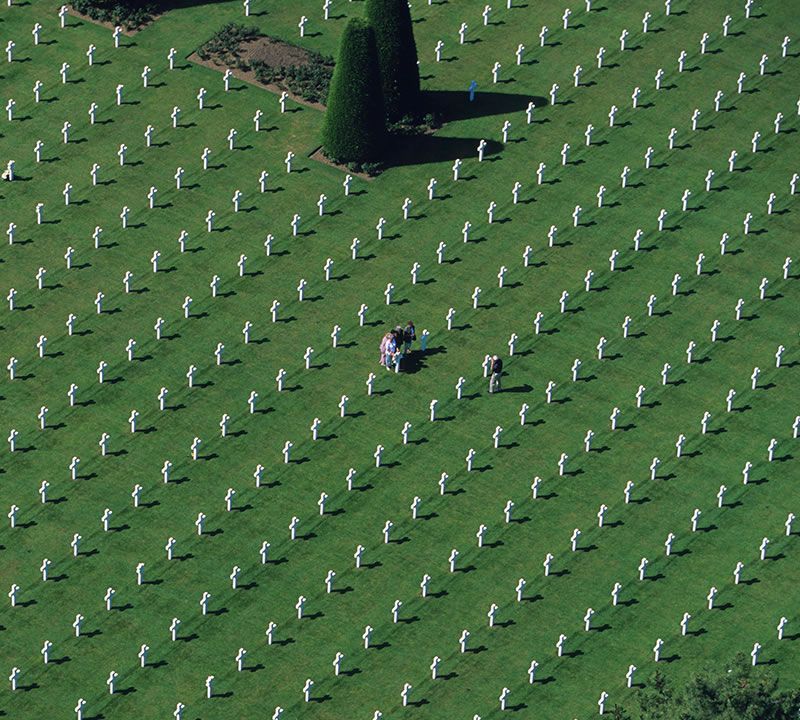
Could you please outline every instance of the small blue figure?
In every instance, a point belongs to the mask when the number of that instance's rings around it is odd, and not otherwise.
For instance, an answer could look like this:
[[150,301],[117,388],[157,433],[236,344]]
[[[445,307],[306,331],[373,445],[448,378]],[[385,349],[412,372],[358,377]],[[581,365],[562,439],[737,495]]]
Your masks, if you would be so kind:
[[468,89],[469,91],[469,100],[470,102],[474,101],[476,92],[478,85],[474,79],[470,84]]

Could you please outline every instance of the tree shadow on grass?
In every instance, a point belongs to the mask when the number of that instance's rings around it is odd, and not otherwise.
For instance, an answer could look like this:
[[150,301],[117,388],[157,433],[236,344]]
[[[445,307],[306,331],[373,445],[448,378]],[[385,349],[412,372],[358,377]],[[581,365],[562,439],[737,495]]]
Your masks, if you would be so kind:
[[[389,167],[395,167],[443,162],[477,155],[477,148],[481,138],[445,137],[439,137],[431,135],[399,135],[391,138],[391,145],[384,162]],[[488,139],[484,152],[484,157],[490,157],[496,155],[503,149],[503,144]]]
[[515,94],[495,92],[477,92],[474,101],[470,102],[468,92],[452,90],[430,90],[422,92],[422,102],[427,111],[437,114],[442,122],[448,122],[510,113],[525,110],[531,101],[537,109],[548,105],[547,99],[543,97],[524,94]]
[[[451,90],[423,91],[422,105],[427,111],[436,115],[443,123],[509,113],[525,110],[531,101],[537,108],[547,105],[545,97],[495,92],[478,92],[474,101],[470,102],[468,92]],[[385,162],[388,167],[395,167],[449,161],[475,155],[481,138],[439,137],[432,135],[410,135],[400,134],[392,137]],[[488,159],[498,154],[504,148],[500,142],[486,140],[484,156]]]

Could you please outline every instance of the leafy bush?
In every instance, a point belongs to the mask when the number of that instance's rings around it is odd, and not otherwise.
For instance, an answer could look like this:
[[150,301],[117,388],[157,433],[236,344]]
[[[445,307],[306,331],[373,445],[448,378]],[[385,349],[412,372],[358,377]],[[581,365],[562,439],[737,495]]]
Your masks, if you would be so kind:
[[387,129],[390,134],[397,135],[411,136],[428,134],[437,130],[443,125],[438,114],[434,113],[426,113],[423,117],[406,115],[396,122],[387,124]]
[[385,168],[384,164],[380,162],[364,162],[361,167],[361,171],[372,177],[376,176],[382,172]]
[[142,0],[73,0],[72,7],[78,12],[98,21],[109,22],[129,30],[136,29],[151,21],[153,16],[159,11],[159,3]]
[[332,57],[313,52],[308,52],[308,63],[304,65],[294,65],[275,67],[261,61],[253,61],[251,65],[257,80],[264,84],[274,84],[309,102],[325,103],[327,97],[333,73],[334,61]]
[[442,124],[441,119],[438,114],[429,112],[424,115],[423,120],[423,124],[429,128],[429,129],[434,130],[441,128]]

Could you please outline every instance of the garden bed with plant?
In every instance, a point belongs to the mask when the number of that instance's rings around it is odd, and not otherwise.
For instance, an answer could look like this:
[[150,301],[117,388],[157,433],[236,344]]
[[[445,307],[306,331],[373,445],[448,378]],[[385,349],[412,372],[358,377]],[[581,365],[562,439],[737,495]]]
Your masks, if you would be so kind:
[[333,58],[286,42],[278,38],[262,34],[258,28],[231,23],[222,28],[189,58],[194,61],[217,69],[232,69],[237,78],[264,86],[273,91],[288,92],[294,100],[312,105],[323,106],[326,100],[334,64]]

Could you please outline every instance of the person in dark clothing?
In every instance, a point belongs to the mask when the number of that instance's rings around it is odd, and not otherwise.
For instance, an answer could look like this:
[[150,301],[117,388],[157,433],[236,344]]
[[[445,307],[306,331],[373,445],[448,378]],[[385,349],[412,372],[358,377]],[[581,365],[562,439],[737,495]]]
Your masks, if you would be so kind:
[[412,344],[416,338],[415,326],[412,321],[408,321],[408,322],[403,332],[404,348],[404,353],[408,355],[411,351]]
[[496,355],[492,355],[492,360],[491,373],[489,385],[489,392],[493,393],[501,390],[501,381],[503,370],[503,360]]

